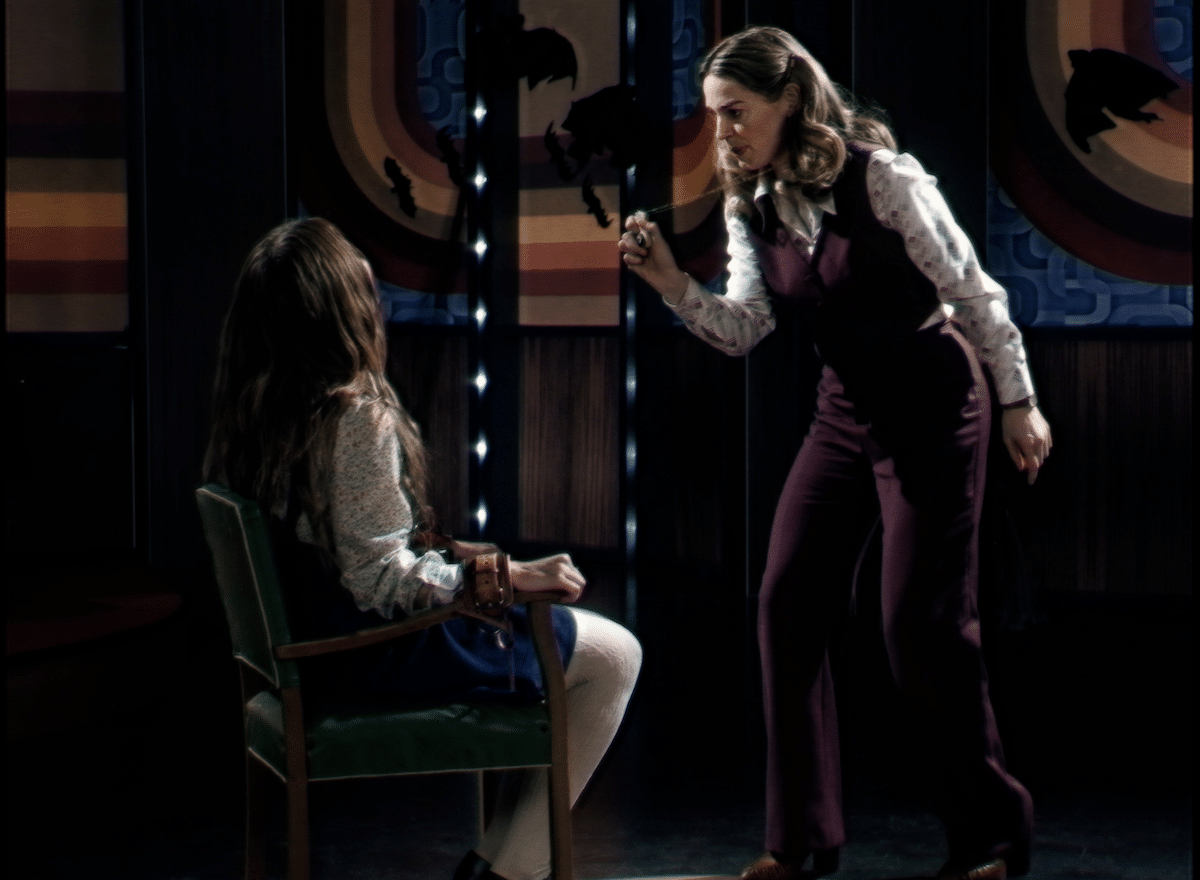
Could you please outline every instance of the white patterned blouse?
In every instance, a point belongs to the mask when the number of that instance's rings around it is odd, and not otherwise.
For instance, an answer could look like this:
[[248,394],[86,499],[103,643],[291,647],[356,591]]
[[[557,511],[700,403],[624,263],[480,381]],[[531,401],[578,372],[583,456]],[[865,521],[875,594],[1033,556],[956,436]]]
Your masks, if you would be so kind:
[[[880,149],[871,154],[867,170],[867,186],[873,213],[885,227],[901,233],[910,260],[935,286],[944,311],[959,327],[993,376],[1001,405],[1017,403],[1035,395],[1021,334],[1009,316],[1006,291],[982,270],[972,244],[958,225],[935,182],[913,156]],[[727,211],[729,277],[724,295],[709,293],[693,278],[680,302],[670,306],[694,334],[729,354],[744,355],[776,327],[772,306],[745,218]],[[793,241],[813,255],[824,213],[836,211],[831,197],[816,202],[801,195],[785,195],[761,179],[755,197],[770,193],[780,219],[793,232]],[[922,326],[936,323],[942,316],[934,311]]]
[[[359,396],[338,420],[331,476],[331,512],[337,562],[342,573],[342,584],[351,592],[360,610],[374,609],[389,620],[398,606],[406,614],[426,607],[451,603],[455,591],[462,585],[462,566],[445,562],[437,552],[415,553],[409,546],[414,527],[413,508],[400,482],[404,463],[392,411],[379,399]],[[313,533],[307,517],[301,516],[296,526],[301,541],[313,542]]]

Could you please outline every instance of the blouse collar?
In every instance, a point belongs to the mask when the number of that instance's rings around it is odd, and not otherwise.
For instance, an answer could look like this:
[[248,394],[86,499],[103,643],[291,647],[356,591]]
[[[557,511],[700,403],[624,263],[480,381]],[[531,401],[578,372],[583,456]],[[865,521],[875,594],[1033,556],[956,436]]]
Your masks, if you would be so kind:
[[832,190],[826,190],[819,197],[813,198],[803,194],[798,187],[789,187],[769,172],[759,175],[753,198],[754,204],[760,215],[764,225],[771,221],[765,209],[765,199],[770,198],[779,220],[787,226],[806,233],[810,239],[815,237],[820,228],[823,213],[837,214]]

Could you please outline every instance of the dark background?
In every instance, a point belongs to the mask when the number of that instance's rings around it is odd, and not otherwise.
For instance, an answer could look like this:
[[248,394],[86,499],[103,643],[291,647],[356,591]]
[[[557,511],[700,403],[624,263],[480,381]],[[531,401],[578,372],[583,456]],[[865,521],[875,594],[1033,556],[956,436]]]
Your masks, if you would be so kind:
[[[199,480],[216,336],[240,264],[253,241],[295,209],[288,188],[285,40],[290,32],[282,1],[129,3],[127,7],[131,329],[102,337],[7,336],[11,436],[19,453],[7,493],[8,610],[56,604],[66,577],[80,595],[125,580],[181,596],[181,611],[151,627],[108,639],[8,657],[10,825],[35,843],[49,834],[39,813],[73,790],[112,808],[91,813],[86,833],[107,834],[136,773],[172,770],[194,802],[237,811],[240,729],[234,670],[192,493]],[[1168,798],[1191,796],[1191,334],[1133,331],[1026,333],[1040,403],[1055,432],[1055,450],[1035,488],[1022,485],[998,455],[990,490],[981,599],[995,702],[1012,768],[1040,798],[1091,791]],[[756,584],[776,493],[808,422],[815,366],[800,332],[777,333],[746,360],[727,359],[663,320],[649,318],[633,334],[518,332],[509,327],[478,343],[415,327],[393,328],[391,373],[438,451],[457,457],[468,418],[484,418],[497,438],[493,481],[515,487],[521,426],[504,399],[473,415],[452,402],[477,343],[526,371],[549,351],[569,368],[536,376],[545,400],[572,399],[571,376],[611,379],[612,401],[622,400],[621,358],[633,358],[639,378],[636,403],[616,417],[638,440],[638,476],[621,490],[640,523],[636,552],[612,542],[558,540],[583,566],[593,585],[585,603],[631,625],[646,647],[644,676],[617,750],[639,766],[646,798],[665,785],[703,799],[761,787],[762,730],[754,626]],[[837,80],[888,109],[902,144],[931,168],[970,238],[983,247],[987,175],[988,5],[947,0],[769,3],[719,4],[725,34],[750,23],[773,23],[798,33]],[[868,588],[838,644],[850,796],[867,797],[919,786]],[[670,3],[640,3],[636,74],[647,115],[670,118],[670,96],[655,63],[657,40],[670,53]],[[156,719],[136,769],[107,763],[104,745],[139,718]],[[547,547],[500,504],[488,529],[518,555]],[[54,797],[20,786],[53,764]],[[643,168],[637,204],[658,204],[650,174]],[[645,291],[631,288],[641,316],[663,309]],[[454,476],[449,507],[469,490]]]

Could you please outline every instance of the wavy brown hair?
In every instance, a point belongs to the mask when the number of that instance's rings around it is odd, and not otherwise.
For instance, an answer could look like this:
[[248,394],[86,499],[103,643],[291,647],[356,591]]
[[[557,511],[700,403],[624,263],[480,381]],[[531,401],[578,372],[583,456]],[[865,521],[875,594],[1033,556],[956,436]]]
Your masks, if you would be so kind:
[[386,340],[372,273],[363,255],[326,219],[291,220],[273,229],[254,246],[244,263],[220,336],[213,402],[212,430],[204,464],[205,479],[222,482],[274,513],[288,507],[290,486],[302,512],[308,516],[317,543],[334,552],[329,486],[337,421],[353,400],[365,398],[378,400],[392,412],[405,462],[402,481],[420,524],[430,524],[431,514],[426,503],[427,464],[419,431],[384,376]]
[[[702,79],[710,75],[737,83],[772,102],[779,100],[790,83],[798,86],[801,95],[797,109],[785,122],[782,135],[784,148],[789,154],[788,172],[781,177],[810,194],[826,189],[836,181],[845,166],[848,141],[896,150],[894,135],[878,110],[862,108],[848,91],[832,81],[820,63],[790,34],[778,28],[761,26],[746,29],[724,39],[703,58],[698,72]],[[739,174],[736,160],[727,150],[719,149],[718,175],[725,190],[727,209],[742,213],[749,208],[758,175]]]

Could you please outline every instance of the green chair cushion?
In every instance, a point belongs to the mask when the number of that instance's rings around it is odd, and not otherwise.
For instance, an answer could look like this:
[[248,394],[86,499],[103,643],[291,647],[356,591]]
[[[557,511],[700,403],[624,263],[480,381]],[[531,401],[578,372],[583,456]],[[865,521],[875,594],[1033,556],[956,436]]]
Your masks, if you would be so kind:
[[[551,764],[549,715],[544,704],[527,707],[455,704],[430,708],[368,712],[345,715],[333,712],[306,719],[310,780],[314,780],[547,765]],[[286,779],[282,704],[277,696],[263,690],[246,705],[247,744],[256,753]]]

